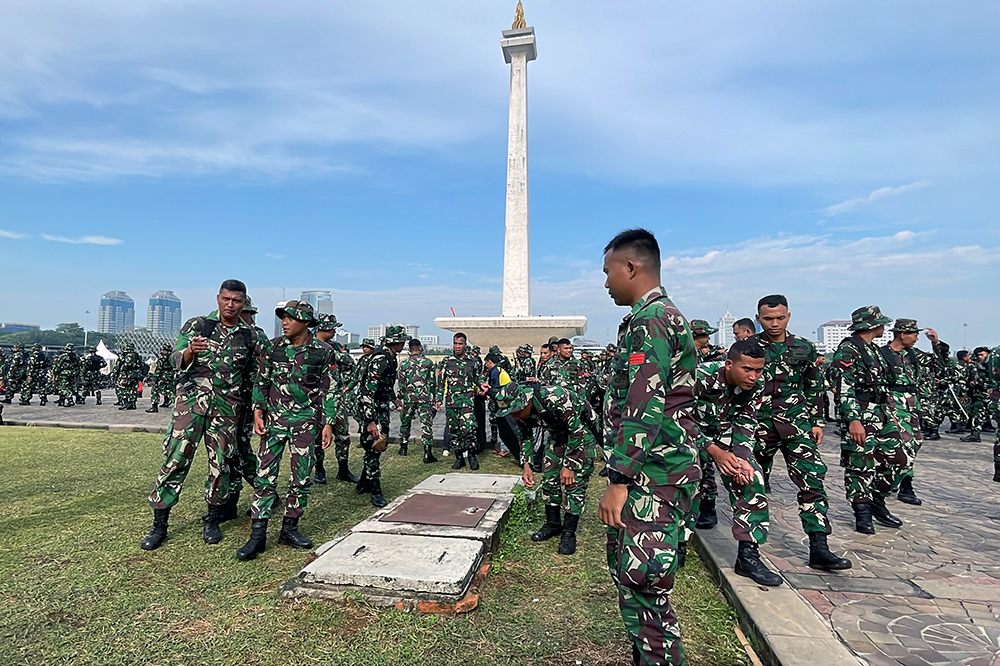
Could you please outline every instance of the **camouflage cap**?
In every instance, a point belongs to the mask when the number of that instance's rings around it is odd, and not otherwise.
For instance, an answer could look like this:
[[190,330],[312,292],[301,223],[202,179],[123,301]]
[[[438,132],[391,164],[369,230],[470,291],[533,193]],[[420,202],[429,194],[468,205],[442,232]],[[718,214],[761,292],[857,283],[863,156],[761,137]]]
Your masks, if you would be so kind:
[[532,390],[530,386],[514,382],[510,382],[502,386],[491,389],[489,394],[496,404],[496,416],[500,418],[504,417],[523,408],[528,405],[532,397]]
[[258,309],[253,303],[251,298],[249,295],[245,295],[244,303],[242,311],[251,314],[258,314]]
[[531,344],[527,343],[523,345],[523,349],[529,354],[533,354],[533,347]]
[[606,351],[610,352],[615,353],[618,351],[617,345],[613,343],[609,343],[606,347]]
[[162,350],[165,351],[173,351],[173,347],[174,346],[169,343],[164,343],[162,346]]
[[318,322],[317,326],[317,330],[326,331],[332,331],[342,326],[343,324],[337,320],[336,316],[332,314],[320,314],[317,318]]
[[32,346],[32,351],[41,351],[42,347],[40,343],[34,343]]
[[480,347],[476,345],[472,345],[471,347],[471,351],[476,355],[480,354],[481,350],[481,348]]
[[284,306],[275,309],[275,314],[280,320],[287,316],[295,320],[304,322],[310,326],[316,325],[316,321],[312,305],[306,301],[291,300],[286,302]]
[[491,345],[489,349],[489,353],[501,354],[502,353],[500,347],[497,345]]
[[73,351],[75,346],[71,343],[67,343],[64,347],[64,351]]
[[126,352],[130,352],[134,351],[135,347],[133,343],[131,342],[125,342],[122,346],[122,351]]
[[373,338],[364,338],[361,343],[361,347],[368,347],[373,348],[377,346]]
[[892,330],[895,333],[919,333],[919,328],[916,319],[899,318],[895,320]]
[[21,342],[16,342],[14,348],[23,350],[24,348],[24,344]]
[[694,319],[690,321],[690,326],[692,334],[695,337],[710,335],[715,333],[719,330],[711,326],[706,320],[698,319]]
[[561,339],[557,336],[551,336],[548,340],[547,344],[551,345],[554,344],[559,343],[557,342]]
[[879,307],[875,305],[871,305],[856,309],[852,314],[852,323],[848,330],[855,331],[864,331],[873,329],[889,323],[893,320],[883,315]]
[[406,333],[404,326],[399,325],[386,326],[385,335],[383,339],[383,344],[405,343],[412,337]]

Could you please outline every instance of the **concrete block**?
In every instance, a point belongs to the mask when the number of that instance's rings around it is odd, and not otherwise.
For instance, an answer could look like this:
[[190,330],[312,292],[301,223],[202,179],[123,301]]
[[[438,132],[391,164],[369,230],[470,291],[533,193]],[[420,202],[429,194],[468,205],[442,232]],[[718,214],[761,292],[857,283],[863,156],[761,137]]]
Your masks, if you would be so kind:
[[432,475],[414,487],[411,492],[428,492],[442,494],[459,494],[463,495],[478,494],[499,495],[511,493],[514,487],[521,484],[521,477],[517,475],[500,475],[457,472],[453,473]]

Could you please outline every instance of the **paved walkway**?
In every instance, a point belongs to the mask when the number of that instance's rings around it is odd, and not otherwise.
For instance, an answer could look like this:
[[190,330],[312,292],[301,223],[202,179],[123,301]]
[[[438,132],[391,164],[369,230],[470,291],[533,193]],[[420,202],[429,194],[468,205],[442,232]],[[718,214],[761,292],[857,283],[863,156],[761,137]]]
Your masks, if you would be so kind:
[[[844,497],[842,469],[839,465],[839,440],[828,427],[822,452],[829,469],[827,480],[833,533],[829,540],[831,549],[852,559],[855,567],[847,572],[823,573],[807,568],[808,544],[798,519],[794,485],[788,480],[783,463],[776,462],[772,480],[770,541],[762,550],[790,584],[828,623],[835,635],[865,662],[879,666],[921,666],[955,664],[974,666],[1000,666],[1000,483],[992,483],[992,434],[980,444],[963,443],[945,434],[940,441],[926,443],[918,456],[914,486],[924,505],[916,508],[891,499],[889,509],[906,523],[900,530],[876,525],[877,535],[867,536],[855,533],[852,509]],[[727,514],[717,529],[727,530],[731,522]]]

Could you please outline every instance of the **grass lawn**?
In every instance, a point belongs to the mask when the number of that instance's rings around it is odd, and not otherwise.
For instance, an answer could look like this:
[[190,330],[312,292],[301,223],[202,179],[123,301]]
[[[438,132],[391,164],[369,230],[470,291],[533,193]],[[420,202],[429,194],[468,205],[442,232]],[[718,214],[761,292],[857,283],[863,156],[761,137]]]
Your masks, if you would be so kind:
[[[476,664],[628,664],[630,655],[604,559],[604,531],[596,517],[596,503],[606,483],[595,475],[575,557],[557,556],[555,542],[534,545],[527,535],[541,520],[537,514],[511,524],[478,610],[464,617],[417,616],[357,603],[279,600],[275,589],[302,566],[307,553],[276,545],[280,519],[272,521],[268,549],[256,562],[238,563],[234,552],[249,537],[249,518],[224,524],[224,542],[208,547],[201,541],[202,488],[206,463],[202,452],[196,457],[185,494],[172,514],[169,541],[150,554],[137,547],[150,525],[151,513],[145,500],[161,460],[161,435],[111,434],[101,431],[0,427],[0,664],[144,664],[169,665],[248,664],[441,665]],[[734,616],[698,559],[692,556],[678,577],[674,595],[690,664],[720,666],[749,663],[733,633]],[[315,485],[301,525],[318,544],[369,515],[374,509],[347,484]],[[392,446],[383,459],[383,489],[390,500],[448,464],[422,465],[419,455],[397,457]],[[485,472],[515,473],[513,464],[485,455],[481,465]],[[352,466],[357,472],[361,451],[352,447]]]

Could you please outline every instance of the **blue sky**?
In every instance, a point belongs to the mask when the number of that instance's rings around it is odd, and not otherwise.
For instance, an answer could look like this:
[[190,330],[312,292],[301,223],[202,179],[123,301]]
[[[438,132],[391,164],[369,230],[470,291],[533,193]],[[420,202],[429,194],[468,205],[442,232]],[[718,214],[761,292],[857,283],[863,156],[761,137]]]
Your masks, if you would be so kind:
[[[332,288],[339,317],[355,332],[382,321],[411,321],[434,333],[433,319],[454,308],[461,315],[496,315],[500,310],[508,77],[498,39],[513,17],[514,2],[329,2],[269,3],[96,1],[7,3],[0,33],[0,321],[81,322],[106,290],[125,289],[137,302],[137,323],[143,322],[149,293],[171,288],[183,299],[186,317],[207,311],[220,281],[238,276],[263,306],[306,288]],[[737,317],[752,313],[757,297],[784,292],[792,302],[793,329],[809,335],[823,320],[846,318],[858,306],[877,302],[889,316],[914,316],[960,346],[968,322],[969,345],[1000,343],[1000,312],[997,299],[1000,189],[1000,6],[991,2],[558,3],[528,0],[524,14],[537,33],[539,57],[528,68],[533,314],[587,314],[591,338],[607,340],[624,314],[603,291],[601,248],[621,228],[644,225],[658,235],[664,257],[664,283],[687,316],[716,320],[728,306]]]

